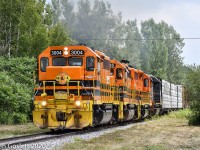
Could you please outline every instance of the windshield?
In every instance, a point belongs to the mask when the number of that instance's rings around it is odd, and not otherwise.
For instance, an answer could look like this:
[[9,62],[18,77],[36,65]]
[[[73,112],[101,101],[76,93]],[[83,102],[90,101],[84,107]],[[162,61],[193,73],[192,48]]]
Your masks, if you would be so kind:
[[57,58],[53,58],[52,64],[54,65],[52,66],[66,66],[66,58],[62,57],[55,57]]
[[69,66],[82,66],[83,61],[82,58],[72,57],[70,58],[68,58],[68,62]]

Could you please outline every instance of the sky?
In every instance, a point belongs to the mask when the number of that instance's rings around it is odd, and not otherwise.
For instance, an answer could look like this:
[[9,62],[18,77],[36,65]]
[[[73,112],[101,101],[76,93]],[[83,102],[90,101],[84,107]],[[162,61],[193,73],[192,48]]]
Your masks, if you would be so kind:
[[[110,3],[113,10],[116,15],[119,11],[120,13],[121,11],[123,20],[133,20],[137,19],[138,25],[142,21],[148,20],[149,18],[153,18],[156,22],[160,22],[162,20],[168,24],[169,25],[173,26],[176,31],[181,35],[181,38],[200,38],[200,1],[198,0],[103,0]],[[193,64],[200,65],[200,39],[185,39],[184,42],[185,44],[182,55],[184,58],[184,64]],[[47,0],[48,3],[51,0]]]

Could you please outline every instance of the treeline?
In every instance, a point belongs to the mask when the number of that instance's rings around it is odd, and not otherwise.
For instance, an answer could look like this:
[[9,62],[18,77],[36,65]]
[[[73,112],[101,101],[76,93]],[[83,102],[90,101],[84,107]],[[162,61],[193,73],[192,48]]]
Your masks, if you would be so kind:
[[[125,59],[129,60],[131,65],[144,71],[167,80],[176,84],[182,84],[187,78],[188,73],[191,67],[185,67],[183,63],[183,59],[181,55],[184,44],[183,40],[180,35],[174,28],[163,21],[156,22],[152,19],[143,21],[139,24],[136,19],[124,21],[120,12],[116,15],[112,9],[111,4],[101,0],[97,0],[93,1],[85,0],[74,1],[70,0],[52,0],[50,4],[45,3],[45,0],[30,0],[22,1],[10,0],[6,1],[4,0],[0,2],[0,53],[2,61],[5,66],[2,66],[0,74],[3,86],[1,86],[3,92],[0,93],[0,111],[8,114],[15,113],[19,116],[23,114],[21,118],[28,118],[27,114],[31,114],[31,110],[27,107],[31,103],[32,91],[33,87],[31,74],[34,71],[35,59],[40,52],[50,45],[65,45],[82,43],[105,52],[110,57],[118,60]],[[21,101],[13,96],[22,94],[26,94],[18,97],[23,97]],[[7,88],[11,91],[5,95],[4,93]],[[8,67],[7,61],[14,67]],[[8,78],[12,81],[9,85],[7,79]],[[13,105],[6,105],[12,101]],[[20,64],[15,60],[20,60]],[[18,83],[15,88],[14,83]],[[17,87],[22,85],[24,88]],[[19,66],[24,69],[18,69]],[[4,106],[12,106],[7,108]],[[24,111],[19,107],[23,107]],[[0,123],[4,123],[0,119]]]
[[183,40],[173,27],[169,25],[163,21],[157,23],[152,19],[144,21],[139,25],[136,20],[131,20],[123,21],[120,13],[116,15],[114,14],[110,4],[100,0],[96,0],[92,3],[88,0],[82,0],[75,4],[71,1],[67,0],[53,0],[51,5],[53,12],[53,18],[55,24],[61,22],[65,29],[66,30],[70,31],[70,37],[79,42],[103,51],[112,58],[119,59],[126,59],[130,61],[130,64],[145,71],[146,72],[160,77],[176,84],[181,84],[182,75],[181,71],[183,64],[183,59],[181,55],[184,44]]
[[50,45],[65,45],[79,43],[85,44],[89,46],[103,51],[112,58],[119,59],[126,59],[130,61],[130,64],[149,73],[160,77],[175,83],[181,83],[181,69],[183,65],[181,54],[184,43],[180,36],[173,27],[162,21],[157,23],[152,19],[144,21],[139,25],[136,20],[131,20],[123,21],[121,13],[116,15],[113,11],[110,4],[100,0],[96,0],[92,3],[88,0],[81,0],[76,3],[72,3],[75,1],[63,0],[52,0],[51,4],[46,4],[44,0],[33,0],[21,1],[9,0],[9,1],[0,1],[0,33],[0,55],[7,57],[36,57],[43,50]]

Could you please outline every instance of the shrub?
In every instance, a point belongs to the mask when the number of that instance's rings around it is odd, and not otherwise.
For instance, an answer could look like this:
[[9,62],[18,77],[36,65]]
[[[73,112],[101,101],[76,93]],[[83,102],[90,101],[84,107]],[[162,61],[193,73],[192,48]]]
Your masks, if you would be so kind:
[[190,108],[192,112],[192,115],[190,117],[189,124],[194,125],[200,125],[200,95],[199,88],[200,90],[200,77],[199,79],[200,73],[200,66],[193,66],[190,71],[188,75],[187,81],[188,95],[189,100],[190,104]]
[[28,119],[27,121],[27,114],[15,113],[12,115],[13,124],[20,124],[27,123]]
[[[33,73],[35,65],[35,59],[33,58],[13,58],[11,59],[0,57],[0,80],[1,84],[0,89],[0,111],[2,115],[0,118],[0,123],[3,124],[19,123],[23,123],[27,122],[28,118],[29,115],[30,117],[31,111],[30,104],[31,104],[33,93]],[[8,113],[11,112],[13,113]]]
[[7,112],[0,112],[0,124],[12,124],[12,115]]

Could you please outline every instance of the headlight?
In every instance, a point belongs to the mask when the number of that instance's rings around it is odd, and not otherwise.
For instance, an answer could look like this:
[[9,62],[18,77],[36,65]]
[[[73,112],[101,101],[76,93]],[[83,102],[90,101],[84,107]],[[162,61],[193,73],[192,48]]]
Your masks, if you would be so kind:
[[69,51],[68,53],[68,48],[66,47],[64,47],[64,55],[68,55]]
[[81,104],[81,102],[79,100],[75,102],[76,106],[78,106],[78,108]]
[[64,55],[68,55],[68,51],[66,51],[68,50],[64,51]]
[[46,101],[42,101],[42,103],[41,103],[43,107],[47,105],[47,102]]

